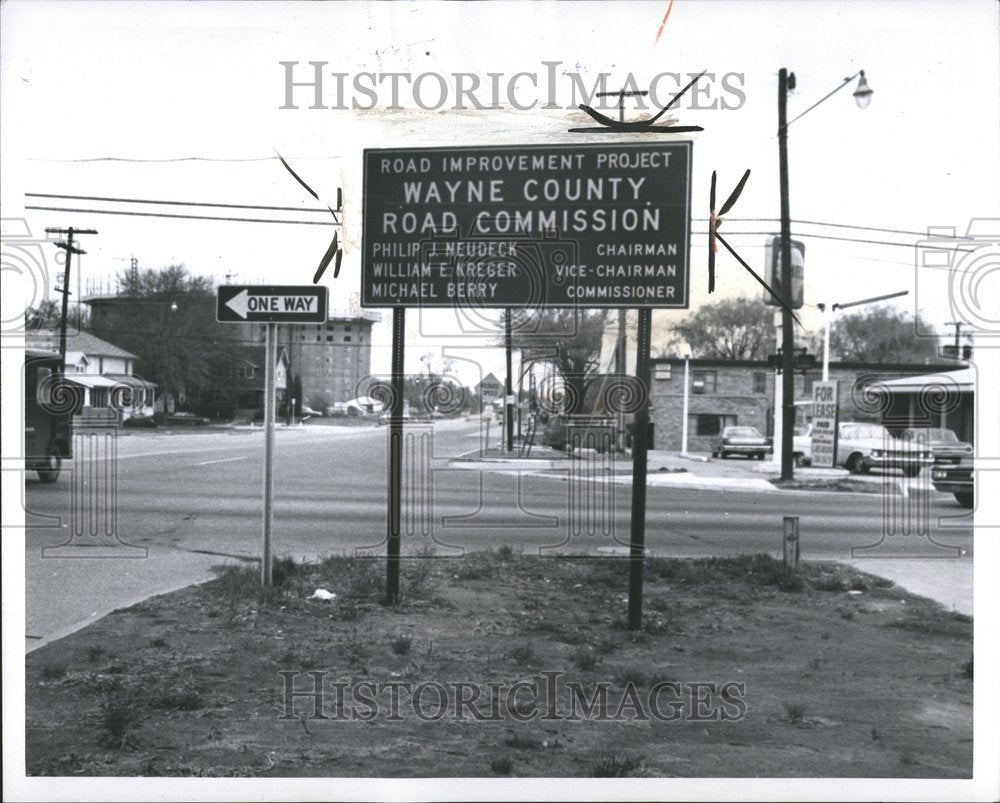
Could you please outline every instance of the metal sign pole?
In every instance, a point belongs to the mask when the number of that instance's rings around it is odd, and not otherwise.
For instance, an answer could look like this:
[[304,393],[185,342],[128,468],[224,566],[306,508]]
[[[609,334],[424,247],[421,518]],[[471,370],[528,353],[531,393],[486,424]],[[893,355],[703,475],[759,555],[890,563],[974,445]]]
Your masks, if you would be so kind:
[[261,578],[262,585],[267,587],[272,585],[272,546],[271,539],[273,519],[273,472],[275,377],[276,347],[276,324],[268,322],[265,326],[266,335],[264,419],[265,431],[265,447],[263,476],[264,486],[263,530]]
[[392,406],[390,413],[389,474],[386,597],[388,604],[394,604],[399,601],[400,585],[400,543],[401,521],[402,460],[404,382],[403,371],[405,332],[405,308],[397,307],[393,309],[392,353],[391,362]]
[[505,314],[505,352],[506,370],[505,393],[505,407],[506,453],[513,454],[513,398],[512,375],[512,334],[511,309],[507,308]]
[[647,460],[649,417],[649,372],[651,329],[651,309],[643,308],[638,311],[636,376],[640,383],[644,394],[641,404],[635,415],[633,442],[633,458],[628,614],[628,630],[640,630],[642,625],[642,607],[646,502]]

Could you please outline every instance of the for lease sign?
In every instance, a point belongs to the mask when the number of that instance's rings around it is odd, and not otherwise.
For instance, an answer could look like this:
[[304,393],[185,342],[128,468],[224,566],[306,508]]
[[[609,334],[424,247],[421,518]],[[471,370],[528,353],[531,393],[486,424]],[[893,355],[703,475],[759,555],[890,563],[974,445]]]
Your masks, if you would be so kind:
[[691,141],[628,144],[542,145],[365,150],[364,157],[362,304],[366,306],[481,307],[688,307]]
[[813,416],[811,438],[811,458],[813,466],[834,468],[836,457],[838,418],[838,382],[834,381],[818,382],[813,385]]

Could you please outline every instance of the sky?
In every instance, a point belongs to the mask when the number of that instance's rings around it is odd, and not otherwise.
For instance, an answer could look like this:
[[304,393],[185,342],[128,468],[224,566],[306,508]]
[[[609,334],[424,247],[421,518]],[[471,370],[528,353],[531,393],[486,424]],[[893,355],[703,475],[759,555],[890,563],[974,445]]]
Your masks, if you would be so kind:
[[[328,225],[280,225],[27,210],[26,206],[204,214],[213,209],[25,197],[25,193],[321,208],[273,157],[279,151],[329,205],[344,188],[344,265],[339,279],[327,277],[333,309],[349,309],[360,282],[361,150],[366,147],[465,144],[607,141],[565,131],[583,119],[574,106],[572,72],[589,88],[603,71],[612,90],[630,78],[642,90],[659,73],[713,73],[701,96],[675,113],[681,123],[704,126],[694,139],[691,307],[707,302],[705,226],[710,174],[717,169],[722,198],[749,167],[752,179],[722,231],[752,265],[762,265],[766,235],[778,231],[777,71],[783,66],[796,74],[797,88],[788,100],[792,118],[862,68],[875,94],[867,110],[857,109],[848,86],[789,127],[790,205],[794,231],[807,246],[804,320],[811,329],[821,325],[815,305],[910,290],[898,307],[920,312],[940,330],[956,315],[947,302],[946,271],[915,270],[916,244],[930,225],[952,227],[964,234],[970,218],[1000,218],[1000,133],[997,8],[994,2],[698,2],[592,3],[369,4],[13,2],[3,8],[2,191],[5,232],[13,225],[39,237],[45,227],[91,227],[79,278],[83,293],[106,285],[135,257],[143,268],[182,262],[194,273],[248,282],[308,283],[333,233]],[[350,89],[358,73],[440,73],[454,99],[454,73],[502,74],[502,88],[519,72],[513,99],[528,110],[513,109],[501,90],[500,110],[419,109],[403,81],[396,109],[385,77],[374,109],[312,109],[312,88],[294,88],[293,109],[286,107],[285,62],[294,62],[293,81],[311,79],[311,61],[325,62],[324,105],[338,105],[333,73],[344,73],[348,100],[371,106],[368,96]],[[407,369],[416,369],[422,354],[473,345],[485,372],[503,365],[491,333],[471,343],[446,313],[411,312]],[[716,297],[760,292],[744,270],[723,253]],[[388,370],[391,314],[374,332],[373,371]],[[686,313],[657,312],[653,328],[662,332]],[[281,212],[261,216],[329,222],[329,215]],[[423,105],[435,104],[437,78],[420,85]],[[36,292],[6,272],[4,283],[30,297]],[[57,250],[42,245],[50,275]],[[665,97],[676,85],[667,77],[657,85]],[[16,314],[14,299],[5,303],[4,320]]]

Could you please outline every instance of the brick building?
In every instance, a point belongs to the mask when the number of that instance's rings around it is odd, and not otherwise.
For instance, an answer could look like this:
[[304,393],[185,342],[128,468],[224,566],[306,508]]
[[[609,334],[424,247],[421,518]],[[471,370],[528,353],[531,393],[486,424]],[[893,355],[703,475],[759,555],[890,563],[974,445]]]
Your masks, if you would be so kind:
[[[690,359],[689,364],[688,426],[688,451],[708,452],[710,439],[726,426],[745,425],[756,427],[762,434],[773,436],[775,373],[766,361],[732,361],[708,359]],[[851,362],[832,362],[830,366],[830,380],[839,380],[839,399],[841,420],[880,422],[885,406],[879,396],[865,390],[870,385],[900,377],[912,377],[954,369],[955,365],[874,364]],[[654,448],[679,451],[682,447],[682,422],[684,390],[685,360],[680,358],[659,358],[651,361],[650,417],[654,427]],[[812,385],[822,378],[819,368],[795,374],[795,400],[805,401],[811,398]],[[809,415],[808,405],[799,412],[799,421],[804,424]]]
[[[278,325],[278,344],[284,347],[288,356],[290,374],[298,379],[301,384],[302,401],[316,407],[350,400],[364,394],[365,379],[371,374],[371,338],[373,324],[380,320],[380,312],[360,311],[352,313],[334,311],[325,324]],[[247,324],[248,338],[253,342],[264,342],[264,329],[262,324]]]

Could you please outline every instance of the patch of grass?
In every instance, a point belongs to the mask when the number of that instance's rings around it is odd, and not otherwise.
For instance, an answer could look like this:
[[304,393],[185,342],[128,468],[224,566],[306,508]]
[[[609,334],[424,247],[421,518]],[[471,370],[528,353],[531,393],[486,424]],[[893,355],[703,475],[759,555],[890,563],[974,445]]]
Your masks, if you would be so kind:
[[290,556],[272,558],[272,583],[276,586],[288,586],[296,576],[300,574],[300,565]]
[[200,709],[203,705],[203,697],[193,680],[186,678],[163,684],[152,693],[150,703],[154,708],[189,711]]
[[784,707],[787,720],[793,724],[799,724],[804,720],[806,709],[805,705],[801,703],[784,702]]
[[619,684],[624,687],[630,684],[634,687],[639,688],[648,688],[653,686],[659,681],[656,676],[648,673],[638,666],[630,666],[622,669],[616,678]]
[[849,608],[841,607],[837,609],[838,614],[844,619],[848,621],[854,620],[856,616],[856,611]]
[[519,553],[511,546],[506,544],[499,547],[496,554],[498,559],[502,562],[505,563],[511,562],[515,560],[519,557]]
[[279,661],[284,668],[303,670],[307,670],[319,668],[323,665],[323,661],[322,657],[312,650],[307,649],[297,644],[290,644],[283,649],[279,656]]
[[515,736],[507,738],[504,742],[505,746],[516,749],[529,750],[537,750],[543,747],[542,740],[533,737]]
[[882,735],[880,730],[875,727],[871,727],[871,737],[874,742],[882,742]]
[[57,665],[48,665],[42,668],[41,673],[42,680],[53,681],[65,677],[68,668],[65,665],[59,664]]
[[824,575],[812,583],[813,588],[820,591],[831,592],[842,592],[847,590],[847,584],[842,576],[836,575]]
[[87,659],[91,662],[96,662],[104,658],[107,654],[107,652],[103,646],[99,645],[93,645],[88,648],[86,653]]
[[618,649],[618,644],[614,639],[608,638],[601,638],[594,645],[595,650],[599,656],[605,656],[614,652]]
[[973,664],[973,657],[969,657],[971,658],[961,666],[963,676],[971,680],[973,679],[973,673],[974,669]]
[[412,637],[407,634],[400,634],[393,638],[390,643],[392,651],[395,655],[400,656],[406,655],[410,652],[412,645]]
[[521,643],[514,647],[507,655],[510,659],[518,664],[533,664],[537,659],[535,651],[530,643]]
[[821,669],[823,664],[823,659],[817,656],[810,659],[808,663],[809,670],[813,671],[817,671]]
[[573,651],[572,658],[574,665],[579,669],[583,671],[589,671],[593,670],[597,663],[597,655],[595,651],[588,647],[582,646]]
[[98,742],[103,746],[121,750],[134,743],[134,732],[138,728],[141,718],[141,708],[137,688],[131,684],[119,682],[112,685],[102,693],[99,705],[98,718],[99,729]]
[[590,776],[597,778],[618,778],[632,776],[642,769],[643,756],[630,756],[624,753],[620,754],[612,752],[599,755],[590,761]]
[[506,776],[512,773],[514,764],[513,759],[510,755],[505,754],[491,759],[489,763],[491,771],[498,775],[502,775]]
[[259,569],[252,566],[226,564],[212,568],[217,575],[216,580],[206,586],[219,601],[228,607],[231,615],[238,609],[248,604],[259,607],[268,607],[277,596],[274,586],[266,587],[261,586]]
[[854,575],[849,582],[849,589],[852,590],[866,592],[870,591],[871,586],[865,578],[859,575]]
[[161,637],[156,637],[151,639],[148,646],[155,648],[162,648],[167,646],[167,642],[165,638]]
[[971,617],[966,620],[956,618],[954,614],[945,612],[933,607],[916,608],[907,611],[906,615],[891,622],[887,626],[928,635],[964,637],[971,634]]

